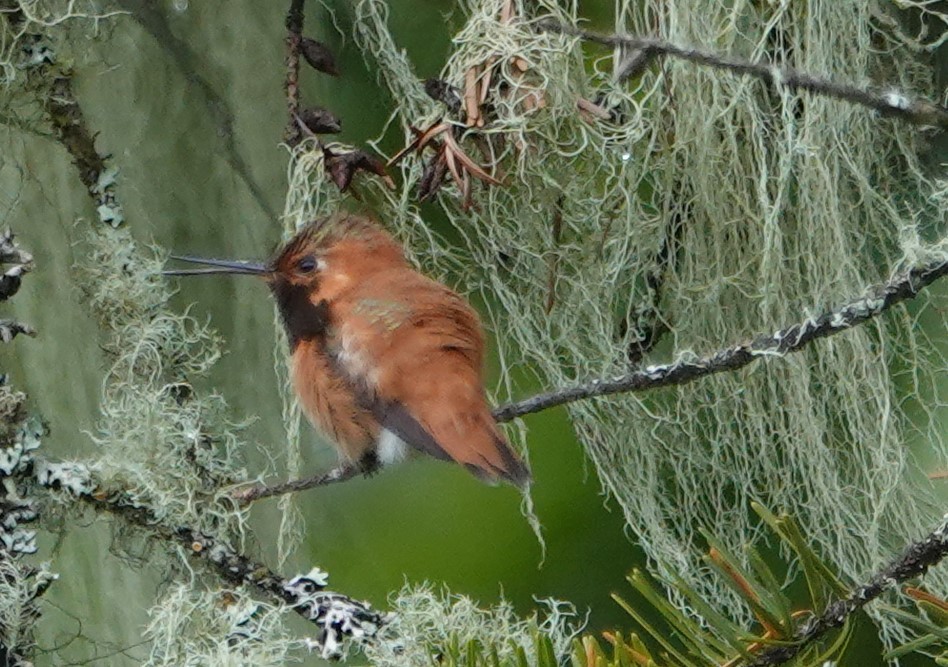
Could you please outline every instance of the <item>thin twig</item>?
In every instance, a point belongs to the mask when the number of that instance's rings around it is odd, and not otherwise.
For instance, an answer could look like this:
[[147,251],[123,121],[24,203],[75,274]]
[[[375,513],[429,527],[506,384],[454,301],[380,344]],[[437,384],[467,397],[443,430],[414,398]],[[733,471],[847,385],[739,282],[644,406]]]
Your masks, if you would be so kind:
[[858,586],[847,598],[830,603],[822,613],[807,620],[796,633],[793,639],[796,644],[773,646],[763,651],[752,660],[746,663],[747,667],[771,667],[782,664],[792,659],[813,642],[832,629],[842,626],[851,615],[886,591],[905,581],[923,575],[929,568],[948,556],[948,520],[944,522],[921,541],[909,545],[902,555],[876,574],[866,583]]
[[285,85],[287,100],[288,122],[288,135],[291,128],[295,127],[295,120],[299,115],[300,108],[299,93],[300,51],[304,19],[303,6],[305,0],[291,0],[285,23],[287,31],[286,44],[286,80]]
[[639,76],[649,66],[656,56],[656,52],[643,49],[638,49],[630,52],[621,63],[615,76],[615,80],[617,84],[621,84],[630,79]]
[[837,308],[774,332],[718,351],[710,355],[696,359],[684,359],[668,364],[650,366],[612,379],[596,379],[581,384],[544,393],[499,407],[492,412],[496,420],[502,422],[564,404],[600,396],[631,392],[637,392],[675,385],[683,385],[702,377],[743,368],[761,357],[780,356],[799,350],[815,340],[848,330],[873,318],[896,304],[913,298],[925,287],[948,273],[948,259],[929,262],[901,272],[887,283],[870,288],[866,295]]
[[948,130],[948,109],[928,100],[911,98],[895,91],[879,92],[863,89],[850,84],[837,82],[798,71],[792,68],[744,60],[699,49],[684,47],[656,38],[598,34],[562,24],[552,20],[545,20],[538,23],[539,30],[579,37],[583,40],[613,47],[625,47],[639,51],[636,67],[640,67],[656,56],[669,56],[713,68],[756,77],[771,85],[779,85],[795,90],[804,90],[820,95],[831,97],[867,107],[885,115],[897,117],[914,124],[933,126]]
[[357,464],[343,463],[326,472],[309,477],[290,481],[272,486],[260,485],[234,491],[232,497],[240,503],[245,504],[264,498],[302,491],[319,486],[326,486],[334,483],[346,481],[363,472],[363,468]]

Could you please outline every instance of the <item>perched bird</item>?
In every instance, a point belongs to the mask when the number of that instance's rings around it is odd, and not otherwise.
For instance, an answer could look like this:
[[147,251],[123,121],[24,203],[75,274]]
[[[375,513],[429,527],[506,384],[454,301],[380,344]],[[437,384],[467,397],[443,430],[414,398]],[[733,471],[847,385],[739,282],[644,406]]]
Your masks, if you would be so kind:
[[339,214],[310,223],[285,244],[268,264],[177,256],[178,260],[214,268],[165,271],[169,275],[232,273],[258,275],[267,282],[279,309],[291,349],[292,383],[305,413],[314,426],[332,441],[344,461],[360,465],[367,471],[402,459],[411,447],[443,460],[459,462],[485,481],[505,480],[521,487],[530,481],[529,471],[504,438],[491,415],[483,389],[484,338],[478,314],[459,294],[411,268],[400,245],[376,223],[360,215]]

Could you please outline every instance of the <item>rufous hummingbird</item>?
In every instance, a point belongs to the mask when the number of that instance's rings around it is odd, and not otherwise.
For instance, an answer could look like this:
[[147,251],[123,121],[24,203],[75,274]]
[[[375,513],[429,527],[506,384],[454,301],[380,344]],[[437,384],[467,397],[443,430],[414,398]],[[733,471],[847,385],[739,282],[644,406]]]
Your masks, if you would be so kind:
[[363,216],[343,213],[309,223],[283,246],[268,264],[181,256],[172,258],[212,268],[164,271],[166,275],[230,273],[255,275],[264,278],[276,301],[290,345],[292,382],[306,416],[335,446],[342,460],[370,471],[404,458],[411,447],[442,460],[459,462],[485,481],[505,480],[521,487],[530,481],[530,471],[511,448],[492,417],[483,388],[484,336],[478,314],[459,294],[413,269],[396,240],[376,223]]

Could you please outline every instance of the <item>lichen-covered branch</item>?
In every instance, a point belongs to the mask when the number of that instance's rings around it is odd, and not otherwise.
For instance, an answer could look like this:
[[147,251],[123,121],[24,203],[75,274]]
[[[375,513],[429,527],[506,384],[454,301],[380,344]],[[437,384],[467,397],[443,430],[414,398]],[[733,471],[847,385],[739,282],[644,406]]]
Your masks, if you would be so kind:
[[33,628],[41,613],[37,602],[57,577],[44,565],[34,565],[23,561],[22,556],[37,553],[36,532],[29,527],[39,518],[39,501],[19,477],[33,468],[34,454],[46,429],[40,420],[26,416],[21,405],[26,396],[3,386],[0,390],[0,405],[3,411],[0,444],[0,664],[12,667],[24,667],[31,664],[30,659],[34,649]]
[[774,646],[763,651],[745,664],[749,667],[770,667],[783,664],[792,659],[811,643],[832,629],[842,626],[851,615],[882,594],[901,583],[922,575],[932,566],[938,563],[948,555],[948,518],[922,540],[908,546],[902,555],[876,574],[867,582],[857,587],[847,598],[830,603],[822,613],[807,620],[795,635],[793,644]]
[[781,356],[801,349],[816,340],[848,330],[873,318],[897,304],[915,297],[921,290],[948,273],[948,259],[937,259],[903,271],[887,283],[870,288],[866,295],[835,309],[784,328],[729,347],[700,358],[683,358],[669,364],[653,365],[610,379],[598,379],[540,394],[496,408],[493,413],[499,423],[561,405],[600,396],[649,390],[668,386],[685,384],[709,375],[740,369],[763,357]]
[[700,65],[758,78],[770,85],[779,85],[795,90],[801,90],[846,101],[872,109],[884,115],[893,116],[914,124],[934,126],[948,130],[948,109],[931,101],[913,98],[897,92],[876,92],[845,83],[836,82],[789,68],[745,60],[700,49],[680,46],[657,38],[598,34],[549,20],[538,22],[539,29],[578,37],[583,40],[613,47],[625,47],[635,51],[635,60],[622,67],[621,78],[629,77],[626,68],[639,73],[654,58],[664,56],[682,59]]
[[94,143],[94,135],[90,130],[73,92],[71,75],[56,75],[52,80],[49,93],[43,100],[52,125],[60,142],[69,153],[79,173],[80,179],[87,189],[96,206],[96,211],[100,221],[115,227],[119,226],[125,221],[121,205],[115,199],[114,187],[117,170],[107,168],[104,157],[97,152]]
[[33,266],[33,259],[32,255],[19,247],[11,230],[7,229],[0,236],[0,264],[11,264],[10,268],[5,269],[0,277],[0,301],[4,301],[12,297],[19,290],[22,280],[22,276],[30,271]]
[[371,609],[369,605],[344,595],[326,590],[327,575],[316,567],[305,575],[286,578],[259,562],[239,553],[225,542],[186,526],[171,526],[161,520],[147,507],[131,504],[121,491],[107,492],[100,489],[92,473],[81,464],[38,461],[35,467],[36,482],[44,488],[69,494],[98,512],[105,512],[143,530],[163,543],[180,545],[195,559],[202,562],[228,584],[247,586],[278,602],[286,603],[290,609],[319,628],[319,634],[311,644],[325,657],[339,656],[344,641],[351,639],[358,642],[370,640],[386,621],[385,615]]
[[[57,577],[43,565],[33,565],[23,561],[22,556],[37,553],[36,532],[29,527],[39,518],[39,501],[31,492],[32,488],[21,479],[34,468],[34,454],[46,429],[41,420],[27,416],[24,406],[26,395],[7,387],[5,377],[0,382],[0,665],[15,667],[31,665],[30,659],[34,649],[33,628],[40,615],[38,600]],[[18,262],[17,266],[26,266],[32,262],[32,256],[16,244],[12,233],[8,229],[0,238],[0,263]],[[7,321],[0,321],[0,339],[8,343],[14,334],[8,334]],[[33,331],[24,325],[14,325],[28,333]],[[2,297],[12,296],[12,291]]]
[[80,179],[87,189],[92,192],[106,168],[104,159],[95,149],[94,136],[87,126],[81,108],[76,102],[72,87],[71,76],[57,76],[52,80],[49,93],[44,100],[49,117],[59,140],[70,154],[79,172]]
[[36,331],[29,325],[10,319],[0,319],[0,340],[4,343],[9,343],[17,336],[23,334],[31,337],[36,335]]
[[[79,18],[101,19],[117,14],[88,15],[74,11],[74,3],[69,3],[62,14],[43,18],[29,12],[37,8],[18,2],[0,2],[0,17],[23,43],[17,50],[22,51],[25,59],[14,68],[28,70],[41,84],[36,92],[37,100],[44,110],[57,140],[66,149],[78,171],[80,179],[94,202],[100,220],[116,228],[124,222],[122,207],[115,200],[114,187],[117,170],[106,169],[105,158],[95,149],[95,135],[90,129],[73,92],[72,71],[57,64],[55,55],[42,34],[30,31],[32,27],[48,27]],[[27,268],[32,258],[21,261]],[[0,247],[0,258],[5,257]],[[0,294],[4,290],[0,284]]]
[[[20,288],[23,276],[33,268],[33,258],[31,254],[19,247],[11,230],[7,229],[0,236],[0,265],[12,264],[0,274],[0,302],[5,301],[15,295]],[[8,343],[21,334],[32,336],[36,335],[35,330],[30,326],[12,319],[0,319],[0,341]]]

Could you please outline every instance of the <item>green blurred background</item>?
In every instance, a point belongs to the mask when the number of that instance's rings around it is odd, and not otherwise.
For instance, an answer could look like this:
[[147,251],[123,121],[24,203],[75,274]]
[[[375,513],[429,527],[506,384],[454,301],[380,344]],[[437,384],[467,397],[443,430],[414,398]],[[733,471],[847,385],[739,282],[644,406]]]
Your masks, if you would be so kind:
[[[117,191],[136,239],[178,252],[248,258],[265,258],[280,240],[279,216],[286,188],[287,152],[280,146],[284,125],[284,3],[236,0],[226,3],[119,0],[129,14],[101,24],[76,64],[77,95],[97,137],[97,146],[120,171]],[[528,418],[530,458],[535,477],[534,498],[547,545],[546,559],[520,510],[520,497],[512,488],[484,486],[460,468],[420,459],[369,479],[307,492],[298,498],[306,520],[304,545],[281,570],[289,574],[318,565],[330,573],[331,587],[384,607],[387,595],[409,582],[431,581],[490,604],[504,595],[523,613],[535,608],[534,598],[553,597],[573,602],[582,616],[589,610],[589,630],[629,626],[629,619],[609,597],[613,590],[633,599],[623,576],[643,558],[626,532],[620,510],[604,498],[561,409]],[[97,351],[96,328],[86,313],[75,279],[76,247],[96,216],[64,152],[55,141],[8,129],[4,141],[13,157],[0,165],[0,212],[36,257],[37,269],[7,311],[36,327],[41,336],[0,347],[2,363],[51,426],[49,452],[60,457],[90,456],[104,359]],[[139,644],[148,606],[166,574],[146,567],[143,575],[110,553],[111,527],[102,521],[68,530],[62,539],[45,538],[41,553],[49,553],[62,577],[51,589],[39,640],[45,651],[39,665],[98,658],[101,664],[139,664],[145,651]],[[236,420],[251,418],[246,440],[265,443],[279,460],[284,435],[274,351],[278,344],[271,305],[264,286],[248,279],[210,278],[182,283],[175,304],[220,330],[228,352],[200,389],[224,394]],[[302,101],[331,108],[343,121],[342,141],[360,145],[380,134],[394,104],[367,69],[351,37],[350,2],[308,3],[305,33],[330,44],[339,59],[343,77],[333,80],[303,68]],[[450,49],[450,38],[464,17],[449,3],[431,0],[392,1],[391,28],[423,77],[436,76]],[[272,564],[279,512],[271,499],[253,509],[259,555]],[[305,470],[315,473],[335,462],[330,449],[305,426]],[[581,13],[604,30],[611,24],[611,2],[580,2]],[[850,664],[877,664],[879,649],[871,631],[859,633],[864,658],[853,657]],[[249,453],[246,467],[255,473],[266,466],[265,458]],[[401,138],[390,134],[382,144],[392,150]],[[434,212],[429,223],[442,225]]]

